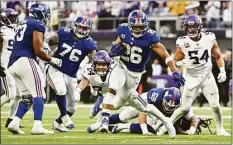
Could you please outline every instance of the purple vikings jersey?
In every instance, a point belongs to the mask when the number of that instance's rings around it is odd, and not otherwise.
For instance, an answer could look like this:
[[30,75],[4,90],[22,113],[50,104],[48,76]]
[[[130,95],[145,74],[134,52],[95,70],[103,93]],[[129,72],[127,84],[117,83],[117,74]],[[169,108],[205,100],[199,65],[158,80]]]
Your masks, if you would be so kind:
[[45,31],[45,27],[43,23],[37,20],[31,19],[29,19],[19,24],[15,37],[15,41],[13,47],[13,48],[8,65],[8,67],[12,65],[18,58],[22,57],[26,57],[35,59],[36,57],[33,48],[33,32],[36,31],[42,32],[44,35]]
[[152,104],[161,112],[167,117],[170,117],[171,116],[173,112],[166,112],[163,108],[163,98],[165,93],[165,89],[163,88],[154,88],[150,90],[149,90],[147,94],[147,100],[148,104]]
[[79,68],[79,66],[82,61],[88,54],[89,53],[96,49],[97,46],[96,41],[94,41],[91,37],[87,37],[80,39],[76,38],[74,32],[73,34],[73,30],[67,27],[61,27],[57,32],[59,37],[59,41],[58,48],[55,54],[55,57],[58,58],[62,59],[62,65],[61,67],[55,66],[54,67],[60,71],[72,77],[76,77],[76,74]]
[[158,34],[154,30],[148,29],[146,33],[141,37],[137,38],[133,37],[131,33],[127,23],[121,23],[117,30],[117,34],[120,38],[122,42],[122,43],[126,49],[125,54],[120,57],[120,59],[127,67],[130,71],[139,72],[143,72],[145,69],[145,67],[150,58],[152,49],[151,45],[160,42],[160,38]]

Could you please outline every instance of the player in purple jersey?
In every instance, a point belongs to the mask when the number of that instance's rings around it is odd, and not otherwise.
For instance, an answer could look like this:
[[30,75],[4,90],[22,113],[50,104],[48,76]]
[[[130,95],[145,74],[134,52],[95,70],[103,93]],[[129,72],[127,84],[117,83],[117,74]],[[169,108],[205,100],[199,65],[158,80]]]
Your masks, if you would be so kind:
[[49,45],[53,47],[57,47],[54,56],[62,60],[63,64],[59,67],[55,65],[51,64],[48,67],[46,71],[46,76],[47,80],[50,85],[54,90],[56,94],[55,98],[57,104],[60,111],[60,116],[53,122],[52,128],[60,132],[68,132],[67,128],[71,129],[75,127],[73,122],[70,117],[73,115],[76,110],[77,106],[77,102],[80,99],[77,94],[80,90],[76,90],[77,82],[77,77],[76,75],[80,64],[85,57],[88,56],[90,61],[91,61],[94,53],[97,46],[96,41],[92,39],[89,35],[91,28],[91,20],[85,16],[79,16],[74,23],[74,28],[63,27],[58,30],[57,33],[52,36],[47,40]]
[[16,83],[23,95],[32,96],[32,98],[24,98],[19,104],[18,109],[14,118],[12,122],[8,125],[8,130],[14,134],[24,134],[24,132],[19,129],[19,125],[23,117],[29,109],[31,107],[31,103],[33,103],[34,119],[34,124],[30,133],[34,135],[49,134],[53,134],[55,132],[44,129],[42,125],[42,119],[44,107],[44,101],[46,97],[44,90],[44,77],[41,70],[35,60],[37,57],[52,64],[57,66],[61,66],[63,60],[53,57],[49,56],[43,49],[43,42],[45,30],[45,26],[49,23],[50,15],[50,8],[46,5],[42,3],[37,3],[33,4],[29,10],[30,19],[26,20],[19,24],[18,29],[15,36],[15,40],[10,58],[8,65],[9,70],[12,75],[16,81]]
[[171,120],[166,117],[156,108],[150,104],[146,105],[146,104],[138,95],[136,89],[141,78],[141,76],[145,71],[145,66],[149,59],[152,51],[155,51],[158,55],[164,59],[166,63],[173,73],[174,79],[180,86],[184,85],[184,80],[182,76],[177,72],[175,65],[172,58],[168,53],[164,46],[160,42],[160,38],[156,31],[150,29],[148,25],[148,19],[145,13],[139,10],[134,10],[129,14],[128,19],[128,23],[124,23],[119,26],[117,30],[117,39],[113,42],[110,53],[111,56],[120,56],[120,59],[118,60],[118,64],[112,71],[109,81],[109,87],[105,96],[104,95],[102,114],[103,118],[102,120],[102,124],[100,128],[100,132],[108,132],[109,117],[111,113],[111,110],[120,108],[124,104],[127,102],[132,106],[139,110],[143,112],[147,112],[153,115],[159,119],[165,124],[169,131],[171,138],[175,138],[175,130],[172,124]]

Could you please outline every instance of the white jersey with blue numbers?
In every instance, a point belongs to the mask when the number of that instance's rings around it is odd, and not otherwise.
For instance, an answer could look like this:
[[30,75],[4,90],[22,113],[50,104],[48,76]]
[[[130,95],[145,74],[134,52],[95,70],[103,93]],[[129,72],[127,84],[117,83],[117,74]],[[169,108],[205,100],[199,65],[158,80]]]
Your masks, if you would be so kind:
[[3,48],[1,54],[1,66],[5,68],[7,68],[7,67],[9,60],[10,56],[12,52],[14,41],[15,32],[15,28],[6,26],[2,26],[0,29],[0,33],[2,33],[3,41]]
[[[93,64],[88,64],[84,67],[86,68],[82,71],[82,76],[88,80],[93,90],[100,93],[100,94],[104,95],[106,91],[109,86],[109,77],[110,73],[111,72],[107,73],[106,77],[102,77],[101,79],[100,75],[96,74],[96,72],[94,70]],[[111,71],[111,70],[115,65],[116,64],[112,64],[109,71]]]
[[120,59],[126,66],[128,70],[135,72],[141,72],[145,71],[145,69],[146,65],[150,58],[152,50],[152,44],[156,44],[156,43],[160,42],[160,38],[158,34],[154,30],[148,29],[147,31],[142,37],[138,38],[133,37],[131,33],[127,23],[121,23],[117,30],[117,34],[121,40],[122,43],[126,49],[125,54],[123,54],[120,58]]
[[33,45],[33,32],[36,31],[43,33],[44,36],[45,30],[45,25],[41,22],[37,20],[31,18],[22,22],[18,25],[17,30],[15,36],[15,41],[13,45],[13,49],[11,54],[8,66],[9,67],[17,60],[21,57],[28,57],[26,58],[36,59],[36,56],[34,52]]
[[67,27],[61,27],[57,32],[57,33],[59,37],[59,42],[57,51],[56,51],[54,56],[57,58],[62,59],[62,65],[61,67],[55,66],[54,67],[60,71],[72,77],[77,77],[77,73],[80,64],[85,57],[94,50],[96,49],[97,45],[96,41],[91,38],[92,37],[87,37],[80,39],[76,38],[75,34],[74,34],[73,30]]
[[176,39],[176,46],[180,48],[181,48],[182,52],[184,53],[183,66],[189,74],[206,74],[210,72],[211,72],[212,68],[211,55],[213,53],[211,53],[215,39],[215,34],[211,32],[202,32],[201,34],[202,36],[200,40],[198,41],[194,41],[192,40],[187,36],[178,37],[177,41]]

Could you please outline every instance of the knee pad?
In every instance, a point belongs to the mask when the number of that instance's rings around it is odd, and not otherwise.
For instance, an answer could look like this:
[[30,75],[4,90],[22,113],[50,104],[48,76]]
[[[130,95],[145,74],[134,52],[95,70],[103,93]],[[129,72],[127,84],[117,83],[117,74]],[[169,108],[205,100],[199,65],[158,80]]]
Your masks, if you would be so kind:
[[32,95],[30,94],[26,95],[22,95],[22,102],[24,102],[28,107],[28,109],[30,109],[33,103],[32,99],[33,99]]

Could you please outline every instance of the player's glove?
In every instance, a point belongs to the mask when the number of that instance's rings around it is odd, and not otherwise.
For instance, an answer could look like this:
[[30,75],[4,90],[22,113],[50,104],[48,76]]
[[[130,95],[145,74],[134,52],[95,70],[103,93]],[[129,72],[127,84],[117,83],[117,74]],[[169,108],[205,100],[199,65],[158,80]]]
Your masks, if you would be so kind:
[[111,48],[109,53],[110,57],[114,57],[123,55],[125,51],[125,47],[120,43],[121,44],[112,44]]
[[176,70],[174,73],[173,71],[173,76],[176,83],[180,86],[184,86],[185,82],[185,80],[182,75],[180,75]]
[[61,67],[62,65],[62,60],[61,59],[52,57],[50,63],[57,66]]
[[220,68],[220,72],[217,78],[219,83],[221,83],[225,81],[226,79],[226,74],[225,69],[226,68],[222,67]]
[[6,69],[1,66],[0,67],[0,77],[5,77],[6,75],[5,71],[4,73],[5,70]]

